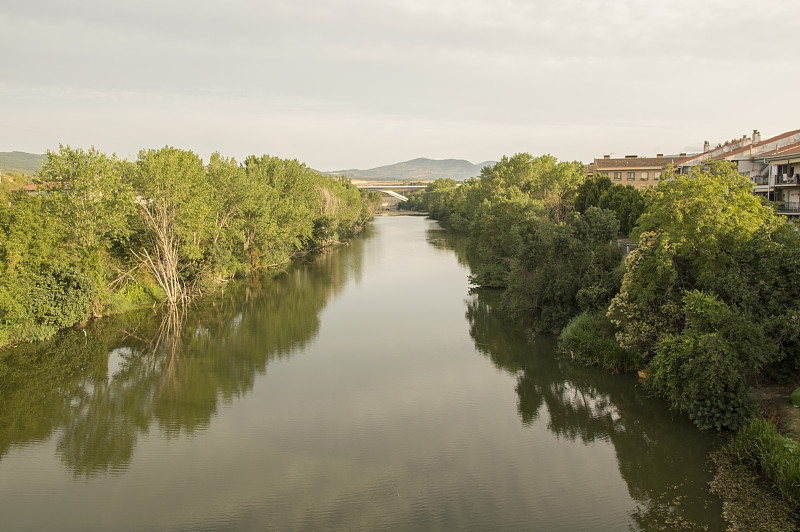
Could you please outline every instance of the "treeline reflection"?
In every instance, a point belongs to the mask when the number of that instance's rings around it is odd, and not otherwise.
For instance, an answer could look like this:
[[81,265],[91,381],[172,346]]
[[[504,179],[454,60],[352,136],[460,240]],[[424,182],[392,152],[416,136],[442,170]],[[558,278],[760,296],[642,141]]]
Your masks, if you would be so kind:
[[[709,515],[721,515],[721,509],[708,492],[707,453],[715,446],[716,436],[696,430],[682,415],[669,412],[660,402],[645,395],[632,376],[616,375],[596,368],[581,366],[554,355],[555,338],[539,337],[531,341],[523,332],[512,329],[497,310],[500,302],[500,292],[482,289],[474,291],[466,305],[471,335],[479,351],[489,357],[497,367],[516,375],[519,414],[524,424],[544,423],[548,430],[560,437],[584,442],[609,441],[614,445],[620,473],[627,484],[630,496],[640,505],[632,517],[643,530],[702,530]],[[687,478],[686,470],[695,472]]]
[[133,456],[138,438],[156,427],[168,437],[191,435],[208,427],[221,405],[251,392],[257,377],[266,373],[270,361],[291,356],[315,338],[320,327],[319,314],[349,280],[360,278],[363,242],[356,240],[347,253],[328,251],[308,260],[310,264],[273,277],[259,277],[227,287],[221,294],[205,298],[191,308],[157,312],[148,309],[91,323],[83,330],[66,330],[49,341],[0,350],[0,460],[14,447],[55,438],[57,452],[65,467],[76,476],[89,477],[101,473],[125,471]]

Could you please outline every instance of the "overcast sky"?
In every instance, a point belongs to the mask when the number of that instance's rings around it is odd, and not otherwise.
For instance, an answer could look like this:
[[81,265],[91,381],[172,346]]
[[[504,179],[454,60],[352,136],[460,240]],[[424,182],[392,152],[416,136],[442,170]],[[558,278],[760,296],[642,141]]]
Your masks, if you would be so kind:
[[99,150],[134,159],[139,149],[172,146],[193,150],[206,160],[213,151],[238,158],[263,153],[301,160],[316,169],[370,168],[418,157],[467,159],[475,163],[523,151],[588,162],[607,153],[650,155],[700,150],[705,139],[715,144],[759,130],[765,137],[800,128],[797,92],[800,88],[800,2],[793,0],[341,0],[225,0],[3,0],[0,13],[0,151],[42,152],[62,144]]

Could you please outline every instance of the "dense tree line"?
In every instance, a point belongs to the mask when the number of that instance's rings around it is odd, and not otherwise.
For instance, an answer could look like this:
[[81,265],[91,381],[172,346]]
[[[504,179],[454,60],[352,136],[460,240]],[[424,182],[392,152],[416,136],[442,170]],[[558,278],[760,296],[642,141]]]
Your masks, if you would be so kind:
[[91,316],[120,311],[141,304],[162,301],[176,305],[241,275],[288,262],[293,255],[336,243],[358,232],[380,204],[376,193],[363,194],[346,180],[319,175],[297,161],[267,156],[251,156],[241,163],[214,153],[206,166],[194,152],[169,147],[141,151],[134,163],[101,152],[60,146],[59,151],[49,151],[37,177],[39,194],[0,191],[0,345],[21,340],[46,338],[59,328],[81,323]]
[[[686,413],[701,428],[737,428],[743,425],[755,412],[747,391],[756,382],[771,379],[782,381],[796,380],[800,372],[800,277],[800,233],[752,193],[750,183],[725,161],[695,168],[689,175],[678,175],[668,169],[658,187],[645,191],[614,185],[605,177],[586,179],[582,164],[559,162],[552,157],[518,154],[482,171],[479,177],[460,184],[441,179],[408,201],[408,207],[425,211],[454,229],[468,234],[468,247],[473,263],[473,282],[480,286],[502,288],[504,310],[534,332],[560,332],[560,349],[575,359],[617,370],[649,368],[648,386]],[[626,258],[616,239],[631,234],[639,245]]]

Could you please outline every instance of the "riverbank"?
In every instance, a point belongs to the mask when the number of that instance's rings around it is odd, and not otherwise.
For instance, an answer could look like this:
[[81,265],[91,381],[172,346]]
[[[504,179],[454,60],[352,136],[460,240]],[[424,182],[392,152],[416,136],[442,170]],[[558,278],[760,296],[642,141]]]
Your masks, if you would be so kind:
[[791,385],[772,385],[770,386],[760,386],[751,390],[751,397],[758,402],[761,413],[761,417],[774,423],[783,435],[800,443],[800,408],[791,405],[790,396],[797,386]]
[[530,339],[501,313],[498,291],[470,291],[462,240],[421,216],[379,216],[350,244],[296,261],[272,279],[229,283],[223,296],[205,296],[187,308],[180,329],[151,311],[90,324],[86,331],[66,330],[44,344],[24,346],[0,360],[0,512],[5,530],[98,530],[172,528],[264,529],[543,530],[723,530],[721,503],[706,488],[711,478],[705,456],[719,446],[719,435],[701,432],[635,385],[635,379],[569,363],[554,355],[554,338]]
[[759,405],[760,416],[731,437],[730,443],[710,456],[716,468],[714,479],[710,484],[711,490],[723,500],[724,516],[732,524],[731,530],[786,532],[800,530],[800,518],[798,514],[797,461],[800,430],[800,411],[790,403],[789,395],[793,390],[793,386],[781,385],[762,386],[751,390],[751,396]]
[[47,194],[34,195],[18,192],[0,195],[0,345],[49,338],[58,330],[86,322],[92,316],[119,312],[140,305],[163,301],[176,307],[232,278],[246,276],[260,269],[282,265],[295,254],[350,238],[374,213],[380,204],[380,196],[374,191],[360,191],[346,180],[319,175],[297,161],[267,156],[250,156],[242,163],[215,152],[207,163],[190,151],[167,147],[157,150],[142,150],[135,163],[96,151],[60,146],[58,153],[50,150],[37,178],[47,185]]
[[[468,235],[468,245],[474,257],[473,283],[503,289],[503,306],[510,318],[533,333],[557,333],[575,359],[616,371],[648,368],[647,388],[688,417],[698,428],[735,431],[748,427],[757,411],[757,399],[762,399],[764,415],[781,419],[781,430],[797,439],[798,419],[787,404],[790,389],[767,388],[749,395],[751,382],[794,382],[799,378],[795,363],[800,329],[797,317],[799,285],[787,281],[784,271],[794,271],[800,243],[796,230],[751,194],[749,182],[742,182],[736,168],[719,162],[693,170],[691,176],[665,176],[657,188],[647,193],[615,185],[606,177],[587,181],[578,173],[554,183],[550,160],[518,154],[483,172],[480,178],[456,188],[451,183],[437,182],[409,200],[408,207],[427,210],[433,217]],[[784,494],[793,481],[793,462],[777,472],[763,465],[780,461],[784,439],[769,436],[769,449],[758,449],[760,440],[754,436],[739,448],[756,447],[747,464],[765,469]],[[626,257],[607,243],[624,227],[633,228],[640,245]]]

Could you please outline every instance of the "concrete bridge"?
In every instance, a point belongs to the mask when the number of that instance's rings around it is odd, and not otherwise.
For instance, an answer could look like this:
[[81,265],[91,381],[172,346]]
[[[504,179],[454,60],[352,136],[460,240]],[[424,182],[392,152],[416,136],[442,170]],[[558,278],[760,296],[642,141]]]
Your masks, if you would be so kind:
[[408,198],[400,193],[401,192],[423,189],[427,188],[427,185],[380,185],[371,184],[367,185],[357,185],[357,188],[362,189],[376,190],[381,193],[383,199],[381,207],[388,208],[395,206],[401,201],[406,201]]

